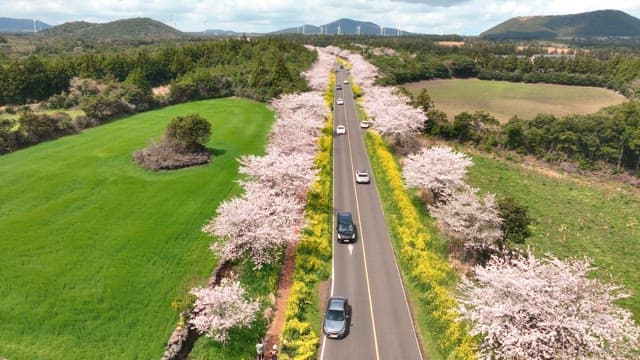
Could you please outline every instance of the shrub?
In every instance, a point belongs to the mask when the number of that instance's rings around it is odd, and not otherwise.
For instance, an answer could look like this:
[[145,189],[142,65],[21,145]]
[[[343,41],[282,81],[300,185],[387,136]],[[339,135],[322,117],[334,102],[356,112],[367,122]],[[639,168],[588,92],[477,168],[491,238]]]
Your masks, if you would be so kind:
[[515,198],[508,196],[500,197],[497,201],[499,211],[499,215],[502,220],[501,228],[503,233],[503,237],[499,244],[502,248],[506,247],[509,243],[522,244],[526,241],[524,240],[531,235],[528,226],[531,222],[528,212],[528,208],[524,205],[520,204]]
[[186,151],[193,152],[204,148],[206,143],[209,141],[211,134],[211,124],[204,118],[197,114],[192,114],[185,116],[178,116],[172,119],[167,126],[165,136],[169,143],[178,145],[180,147],[186,149]]

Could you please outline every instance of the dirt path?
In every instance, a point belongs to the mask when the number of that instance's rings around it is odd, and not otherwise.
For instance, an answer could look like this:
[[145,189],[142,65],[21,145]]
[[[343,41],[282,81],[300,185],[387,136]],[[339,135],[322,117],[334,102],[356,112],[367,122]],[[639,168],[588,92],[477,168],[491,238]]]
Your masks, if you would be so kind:
[[279,343],[279,337],[281,333],[285,318],[285,313],[290,289],[292,284],[293,276],[294,264],[295,244],[288,243],[285,253],[285,258],[281,273],[279,286],[276,303],[276,311],[265,338],[265,358],[270,359],[266,354],[269,354],[273,345]]

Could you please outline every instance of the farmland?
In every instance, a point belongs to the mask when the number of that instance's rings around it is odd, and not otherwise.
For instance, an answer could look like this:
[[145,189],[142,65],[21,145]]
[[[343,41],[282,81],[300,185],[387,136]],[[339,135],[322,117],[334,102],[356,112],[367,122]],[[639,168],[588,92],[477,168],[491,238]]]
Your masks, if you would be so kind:
[[[166,342],[177,321],[177,312],[170,306],[174,300],[184,297],[190,287],[204,283],[216,263],[208,248],[212,240],[199,229],[213,215],[220,201],[237,193],[237,157],[245,153],[261,154],[274,116],[263,104],[247,100],[223,99],[192,102],[131,116],[75,135],[44,143],[0,157],[0,237],[0,295],[0,354],[11,359],[139,359],[160,358]],[[151,173],[138,168],[132,161],[132,152],[145,147],[150,139],[159,139],[170,118],[196,112],[212,122],[212,136],[207,146],[215,153],[212,163],[205,166],[168,172]]]
[[403,85],[416,96],[424,88],[426,88],[437,109],[445,112],[451,121],[460,112],[473,112],[477,110],[485,110],[502,122],[506,122],[514,115],[524,119],[531,119],[539,113],[547,113],[559,116],[574,114],[587,114],[595,112],[600,108],[625,102],[625,97],[613,91],[600,88],[545,84],[514,83],[501,81],[489,81],[474,79],[457,79],[453,80],[436,80],[424,81]]

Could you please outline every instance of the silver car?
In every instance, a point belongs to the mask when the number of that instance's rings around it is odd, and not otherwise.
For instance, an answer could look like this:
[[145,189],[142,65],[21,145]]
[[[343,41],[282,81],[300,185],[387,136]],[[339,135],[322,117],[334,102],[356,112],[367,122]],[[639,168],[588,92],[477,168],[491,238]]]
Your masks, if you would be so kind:
[[323,331],[328,338],[334,338],[338,339],[343,338],[348,334],[350,325],[351,310],[347,297],[335,296],[329,299],[327,306],[327,310],[325,314],[323,326]]

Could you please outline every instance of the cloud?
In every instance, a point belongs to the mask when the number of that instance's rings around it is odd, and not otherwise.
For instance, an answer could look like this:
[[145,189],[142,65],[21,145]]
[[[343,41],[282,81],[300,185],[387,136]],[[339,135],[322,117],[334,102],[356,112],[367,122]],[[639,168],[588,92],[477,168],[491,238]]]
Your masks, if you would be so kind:
[[412,3],[426,5],[432,7],[449,7],[461,4],[471,0],[390,0],[393,2],[408,3]]

